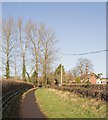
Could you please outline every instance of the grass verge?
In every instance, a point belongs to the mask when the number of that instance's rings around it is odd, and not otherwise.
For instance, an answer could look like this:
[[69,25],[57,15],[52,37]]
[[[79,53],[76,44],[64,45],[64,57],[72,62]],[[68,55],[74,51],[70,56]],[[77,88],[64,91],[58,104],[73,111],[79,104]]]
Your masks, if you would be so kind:
[[106,106],[105,102],[94,100],[96,99],[80,98],[79,96],[72,93],[60,91],[52,89],[46,88],[39,88],[41,89],[37,89],[35,93],[37,102],[38,102],[41,109],[48,118],[105,118],[106,116]]

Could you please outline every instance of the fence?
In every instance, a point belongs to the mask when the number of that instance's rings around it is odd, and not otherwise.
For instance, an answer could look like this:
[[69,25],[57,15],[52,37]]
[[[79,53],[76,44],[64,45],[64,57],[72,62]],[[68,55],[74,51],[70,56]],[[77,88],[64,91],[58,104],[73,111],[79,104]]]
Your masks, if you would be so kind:
[[9,80],[2,80],[2,97],[0,99],[0,103],[2,103],[0,106],[0,112],[4,113],[3,114],[2,118],[3,117],[4,119],[7,113],[6,109],[8,108],[9,104],[11,104],[12,100],[13,102],[16,96],[24,91],[29,89],[33,87],[33,85],[29,83],[19,81]]

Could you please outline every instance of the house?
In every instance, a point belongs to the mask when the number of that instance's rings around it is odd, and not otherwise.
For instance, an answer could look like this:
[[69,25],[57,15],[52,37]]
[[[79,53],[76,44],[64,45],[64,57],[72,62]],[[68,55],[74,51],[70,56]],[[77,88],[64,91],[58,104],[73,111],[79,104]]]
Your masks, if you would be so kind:
[[89,82],[92,84],[97,84],[97,79],[99,79],[99,78],[95,73],[91,73],[90,75]]
[[98,78],[96,82],[96,84],[108,84],[108,78]]
[[107,84],[108,82],[108,78],[101,78],[96,75],[97,74],[92,73],[90,76],[89,81],[91,84]]
[[83,74],[80,78],[82,83],[85,82],[90,82],[92,84],[108,84],[108,78],[101,78],[97,75],[95,73],[92,73],[88,74]]
[[89,73],[91,74],[83,74],[81,77],[81,82],[90,82],[92,84],[106,84],[105,79],[103,79],[98,76],[94,73]]
[[92,84],[96,84],[96,81],[98,77],[95,73],[91,73],[89,74],[84,74],[79,78],[81,78],[81,82],[90,82]]

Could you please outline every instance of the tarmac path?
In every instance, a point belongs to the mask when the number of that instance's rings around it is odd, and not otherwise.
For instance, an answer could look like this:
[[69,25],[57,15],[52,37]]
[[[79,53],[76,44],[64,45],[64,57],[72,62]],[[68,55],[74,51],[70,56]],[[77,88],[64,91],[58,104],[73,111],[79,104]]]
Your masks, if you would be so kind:
[[24,98],[22,98],[21,107],[19,108],[21,108],[19,112],[20,118],[45,118],[45,116],[41,111],[36,101],[35,92],[36,89],[32,89],[28,91],[24,96]]

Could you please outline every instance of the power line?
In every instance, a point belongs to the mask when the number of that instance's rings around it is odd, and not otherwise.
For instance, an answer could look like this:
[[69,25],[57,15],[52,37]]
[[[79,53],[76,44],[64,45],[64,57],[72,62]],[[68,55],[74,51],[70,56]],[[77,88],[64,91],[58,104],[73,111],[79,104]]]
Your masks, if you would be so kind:
[[94,51],[85,53],[75,54],[64,54],[63,52],[63,55],[74,56],[84,55],[93,54],[104,52],[108,51],[108,49],[106,49],[104,50]]

